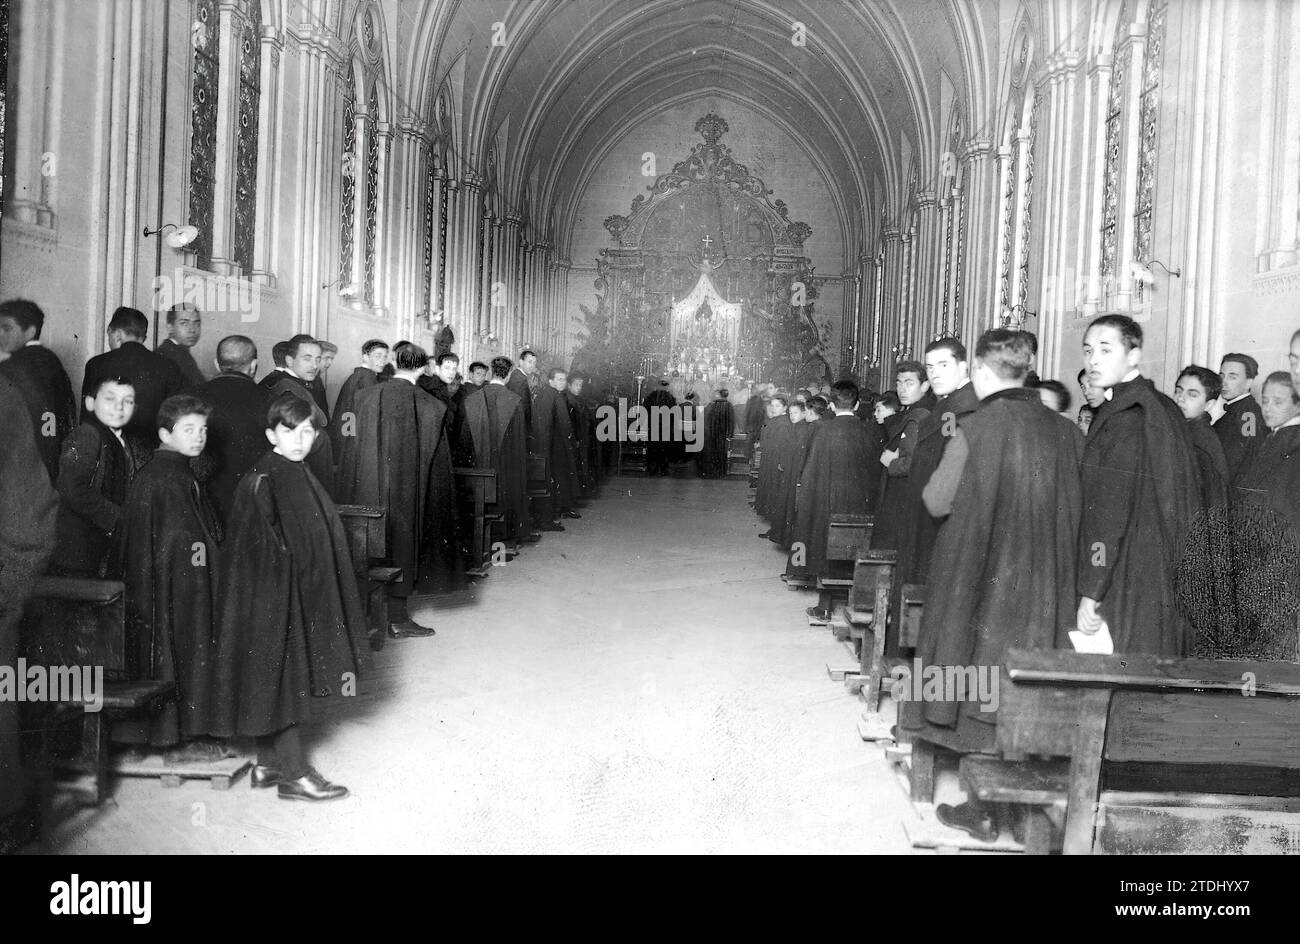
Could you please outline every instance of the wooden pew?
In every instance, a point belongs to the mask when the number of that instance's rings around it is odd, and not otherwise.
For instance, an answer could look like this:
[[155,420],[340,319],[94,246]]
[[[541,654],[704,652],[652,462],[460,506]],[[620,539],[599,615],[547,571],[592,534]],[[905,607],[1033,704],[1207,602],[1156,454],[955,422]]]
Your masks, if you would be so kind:
[[495,470],[463,467],[456,467],[454,471],[457,487],[457,494],[468,499],[467,504],[471,514],[470,535],[470,565],[466,572],[471,575],[481,577],[490,572],[492,549],[492,528],[495,523],[503,521],[503,515],[488,512],[487,508],[497,502],[497,482]]
[[401,568],[380,564],[387,556],[385,511],[377,506],[337,505],[349,538],[354,571],[367,611],[369,644],[374,651],[382,650],[386,640],[388,627],[387,602],[387,586],[402,577]]
[[[965,756],[960,770],[968,790],[993,802],[1033,803],[1043,810],[1065,810],[1061,848],[1066,854],[1163,852],[1192,853],[1300,852],[1300,664],[1160,658],[1142,655],[1097,656],[1057,650],[1010,650],[1001,677],[997,735],[998,757]],[[1033,848],[1044,852],[1047,843],[1036,837]]]
[[878,713],[883,678],[889,675],[884,660],[884,628],[889,610],[889,601],[897,558],[897,551],[862,549],[855,558],[852,583],[843,612],[859,661],[859,672],[844,678],[850,693],[862,693],[866,704],[865,714],[872,717]]
[[832,514],[827,529],[826,570],[816,575],[816,586],[819,592],[818,607],[828,614],[832,614],[837,604],[845,599],[853,586],[853,566],[860,553],[869,549],[874,519],[873,515]]

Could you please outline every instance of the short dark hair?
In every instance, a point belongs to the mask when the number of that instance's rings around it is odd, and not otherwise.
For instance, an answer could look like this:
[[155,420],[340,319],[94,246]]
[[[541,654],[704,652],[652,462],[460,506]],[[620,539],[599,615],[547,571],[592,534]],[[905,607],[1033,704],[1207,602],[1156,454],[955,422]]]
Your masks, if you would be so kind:
[[1222,381],[1216,372],[1199,365],[1190,365],[1182,369],[1176,380],[1181,381],[1184,376],[1190,376],[1198,380],[1204,388],[1208,400],[1218,399],[1222,392]]
[[[1253,379],[1258,376],[1259,366],[1257,360],[1248,354],[1238,353],[1231,353],[1224,355],[1221,359],[1221,370],[1222,364],[1230,361],[1241,364],[1245,370],[1248,379]],[[0,314],[4,314],[1,309]]]
[[963,362],[968,360],[967,350],[960,340],[954,337],[945,337],[934,340],[925,346],[924,353],[928,354],[937,350],[947,349],[958,361]]
[[399,370],[409,371],[422,370],[428,363],[429,357],[426,351],[418,345],[409,341],[401,341],[392,348],[392,358],[395,368]]
[[128,378],[117,376],[112,377],[102,377],[94,382],[87,395],[95,399],[104,386],[111,384],[131,387],[134,392],[135,382]]
[[913,373],[917,375],[919,381],[927,381],[927,374],[924,365],[915,360],[905,360],[899,362],[895,368],[895,374],[896,382],[899,375],[906,373]]
[[839,381],[831,385],[831,394],[835,407],[839,409],[851,409],[856,405],[859,399],[859,389],[857,385],[849,381]]
[[587,375],[580,371],[574,371],[568,372],[567,382],[571,384],[576,380],[580,380],[584,381],[587,379]]
[[529,349],[526,349],[520,352],[519,359],[522,362],[525,358],[530,357],[536,358],[537,356],[535,352]]
[[292,430],[313,416],[312,403],[292,391],[284,391],[272,400],[269,405],[266,420],[266,429],[273,429],[280,425]]
[[508,357],[502,356],[492,357],[490,369],[493,376],[504,379],[509,375],[513,367],[513,363]]
[[178,421],[183,417],[189,415],[199,415],[205,417],[209,417],[213,411],[212,406],[201,398],[183,394],[169,397],[163,401],[158,410],[156,427],[171,432]]
[[458,366],[460,362],[459,356],[457,354],[448,351],[437,355],[435,359],[435,365],[440,366],[445,362],[449,360],[454,361]]
[[769,402],[776,401],[780,401],[784,409],[788,407],[788,397],[784,394],[778,392],[774,394],[769,398]]
[[11,319],[24,331],[35,326],[35,338],[39,339],[44,325],[45,316],[41,308],[35,303],[26,299],[13,299],[0,304],[0,317],[6,317]]
[[131,337],[142,340],[149,334],[149,322],[145,315],[137,309],[125,306],[121,306],[116,309],[110,319],[108,326],[109,331],[119,331]]
[[222,370],[243,370],[250,366],[258,355],[256,346],[250,338],[240,335],[232,335],[224,338],[218,343],[216,357],[218,367]]
[[1022,330],[1021,332],[1026,338],[1029,344],[1031,352],[1036,357],[1038,353],[1038,337],[1032,332]]
[[1035,386],[1039,389],[1044,389],[1052,391],[1056,397],[1058,404],[1056,412],[1065,412],[1071,409],[1072,403],[1072,397],[1067,387],[1059,381],[1052,379],[1039,381]]
[[807,400],[807,408],[816,412],[820,417],[829,407],[828,401],[823,397],[819,395],[815,395]]
[[362,346],[361,350],[363,355],[368,355],[376,349],[380,348],[389,349],[389,343],[381,339],[372,339],[365,342]]
[[902,406],[900,399],[895,391],[887,391],[878,398],[877,404],[895,412],[901,410]]
[[1141,327],[1130,317],[1117,314],[1107,314],[1094,319],[1088,326],[1088,330],[1094,327],[1111,327],[1118,330],[1126,350],[1143,347],[1143,333]]
[[272,350],[272,359],[275,366],[280,367],[285,366],[290,346],[290,342],[286,341],[281,341],[274,344]]
[[1082,384],[1087,376],[1088,372],[1086,368],[1082,368],[1078,373],[1076,380],[1077,384]]
[[318,339],[318,343],[321,348],[323,353],[329,353],[338,354],[338,346],[332,342]]
[[1269,374],[1262,385],[1264,387],[1271,383],[1281,384],[1286,386],[1291,390],[1293,403],[1300,404],[1300,393],[1296,389],[1291,376],[1287,371],[1276,371]]
[[561,367],[553,367],[549,369],[547,374],[548,380],[554,380],[557,374],[567,374],[567,371]]
[[1030,370],[1033,360],[1032,348],[1025,332],[1006,328],[993,328],[982,333],[976,344],[975,357],[987,366],[1002,380],[1013,381],[1024,381]]
[[182,302],[171,306],[166,313],[166,323],[170,325],[174,324],[175,318],[177,313],[184,310],[192,310],[201,316],[201,312],[197,305],[190,302]]
[[487,364],[480,361],[474,361],[469,365],[467,369],[469,373],[473,373],[476,370],[482,370],[486,372],[490,370]]
[[298,356],[301,347],[308,344],[313,345],[320,346],[321,342],[315,338],[308,334],[298,334],[288,340],[285,355],[286,360]]

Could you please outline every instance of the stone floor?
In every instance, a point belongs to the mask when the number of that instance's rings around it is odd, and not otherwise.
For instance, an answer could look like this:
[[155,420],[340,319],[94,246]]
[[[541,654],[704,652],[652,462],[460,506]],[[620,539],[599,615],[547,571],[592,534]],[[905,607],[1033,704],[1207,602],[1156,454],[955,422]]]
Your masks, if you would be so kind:
[[196,781],[168,790],[152,779],[122,779],[107,803],[64,824],[58,848],[71,853],[676,852],[909,852],[902,825],[911,809],[879,746],[862,743],[854,728],[861,704],[827,677],[827,664],[846,665],[850,658],[827,632],[806,624],[807,594],[789,592],[777,577],[784,561],[772,545],[759,539],[744,482],[625,478],[613,480],[564,534],[550,534],[460,598],[430,600],[415,618],[438,629],[436,637],[389,642],[354,704],[315,732],[311,756],[323,774],[352,788],[349,799],[316,805],[278,801],[273,791],[250,791],[246,776],[224,793]]

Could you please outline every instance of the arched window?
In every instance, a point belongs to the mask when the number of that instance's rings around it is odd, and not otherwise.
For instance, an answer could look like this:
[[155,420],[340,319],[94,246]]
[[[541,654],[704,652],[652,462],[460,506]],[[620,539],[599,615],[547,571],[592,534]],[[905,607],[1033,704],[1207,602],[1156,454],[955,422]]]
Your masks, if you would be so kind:
[[247,18],[241,30],[239,79],[237,109],[237,140],[236,149],[234,219],[232,257],[246,278],[252,274],[253,266],[256,219],[261,70],[261,31],[260,0],[251,0]]
[[200,268],[209,268],[211,262],[215,188],[216,136],[218,119],[219,61],[220,32],[217,0],[195,0],[194,17],[191,34],[194,52],[193,61],[188,222],[198,229],[198,235],[191,245]]
[[[1158,144],[1159,95],[1167,4],[1166,0],[1152,0],[1147,17],[1147,37],[1144,57],[1142,81],[1138,110],[1140,125],[1137,183],[1134,205],[1134,259],[1149,262],[1152,257],[1152,225]],[[1137,287],[1140,299],[1142,283],[1138,282]]]
[[368,102],[369,119],[366,123],[366,186],[363,301],[368,307],[375,303],[375,274],[376,268],[375,251],[378,210],[379,173],[378,99],[375,84],[371,81]]

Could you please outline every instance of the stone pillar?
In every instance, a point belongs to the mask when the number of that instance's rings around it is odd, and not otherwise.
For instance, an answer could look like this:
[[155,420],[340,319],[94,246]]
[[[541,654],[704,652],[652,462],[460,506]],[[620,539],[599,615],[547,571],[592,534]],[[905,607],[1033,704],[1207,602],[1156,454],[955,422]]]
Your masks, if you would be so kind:
[[936,334],[940,315],[940,291],[944,268],[942,256],[942,221],[935,192],[927,191],[917,194],[916,239],[914,267],[917,273],[916,283],[917,295],[912,317],[917,329],[915,336],[920,351]]
[[879,347],[882,370],[892,375],[893,366],[902,354],[900,339],[900,331],[904,251],[901,232],[896,227],[886,226],[882,232],[883,260],[882,296],[880,300]]
[[962,262],[963,274],[960,335],[965,342],[972,343],[986,326],[995,320],[998,307],[998,282],[1000,275],[997,251],[1001,218],[999,180],[991,142],[986,138],[971,138],[964,149],[962,157],[966,165],[966,223],[965,250]]

